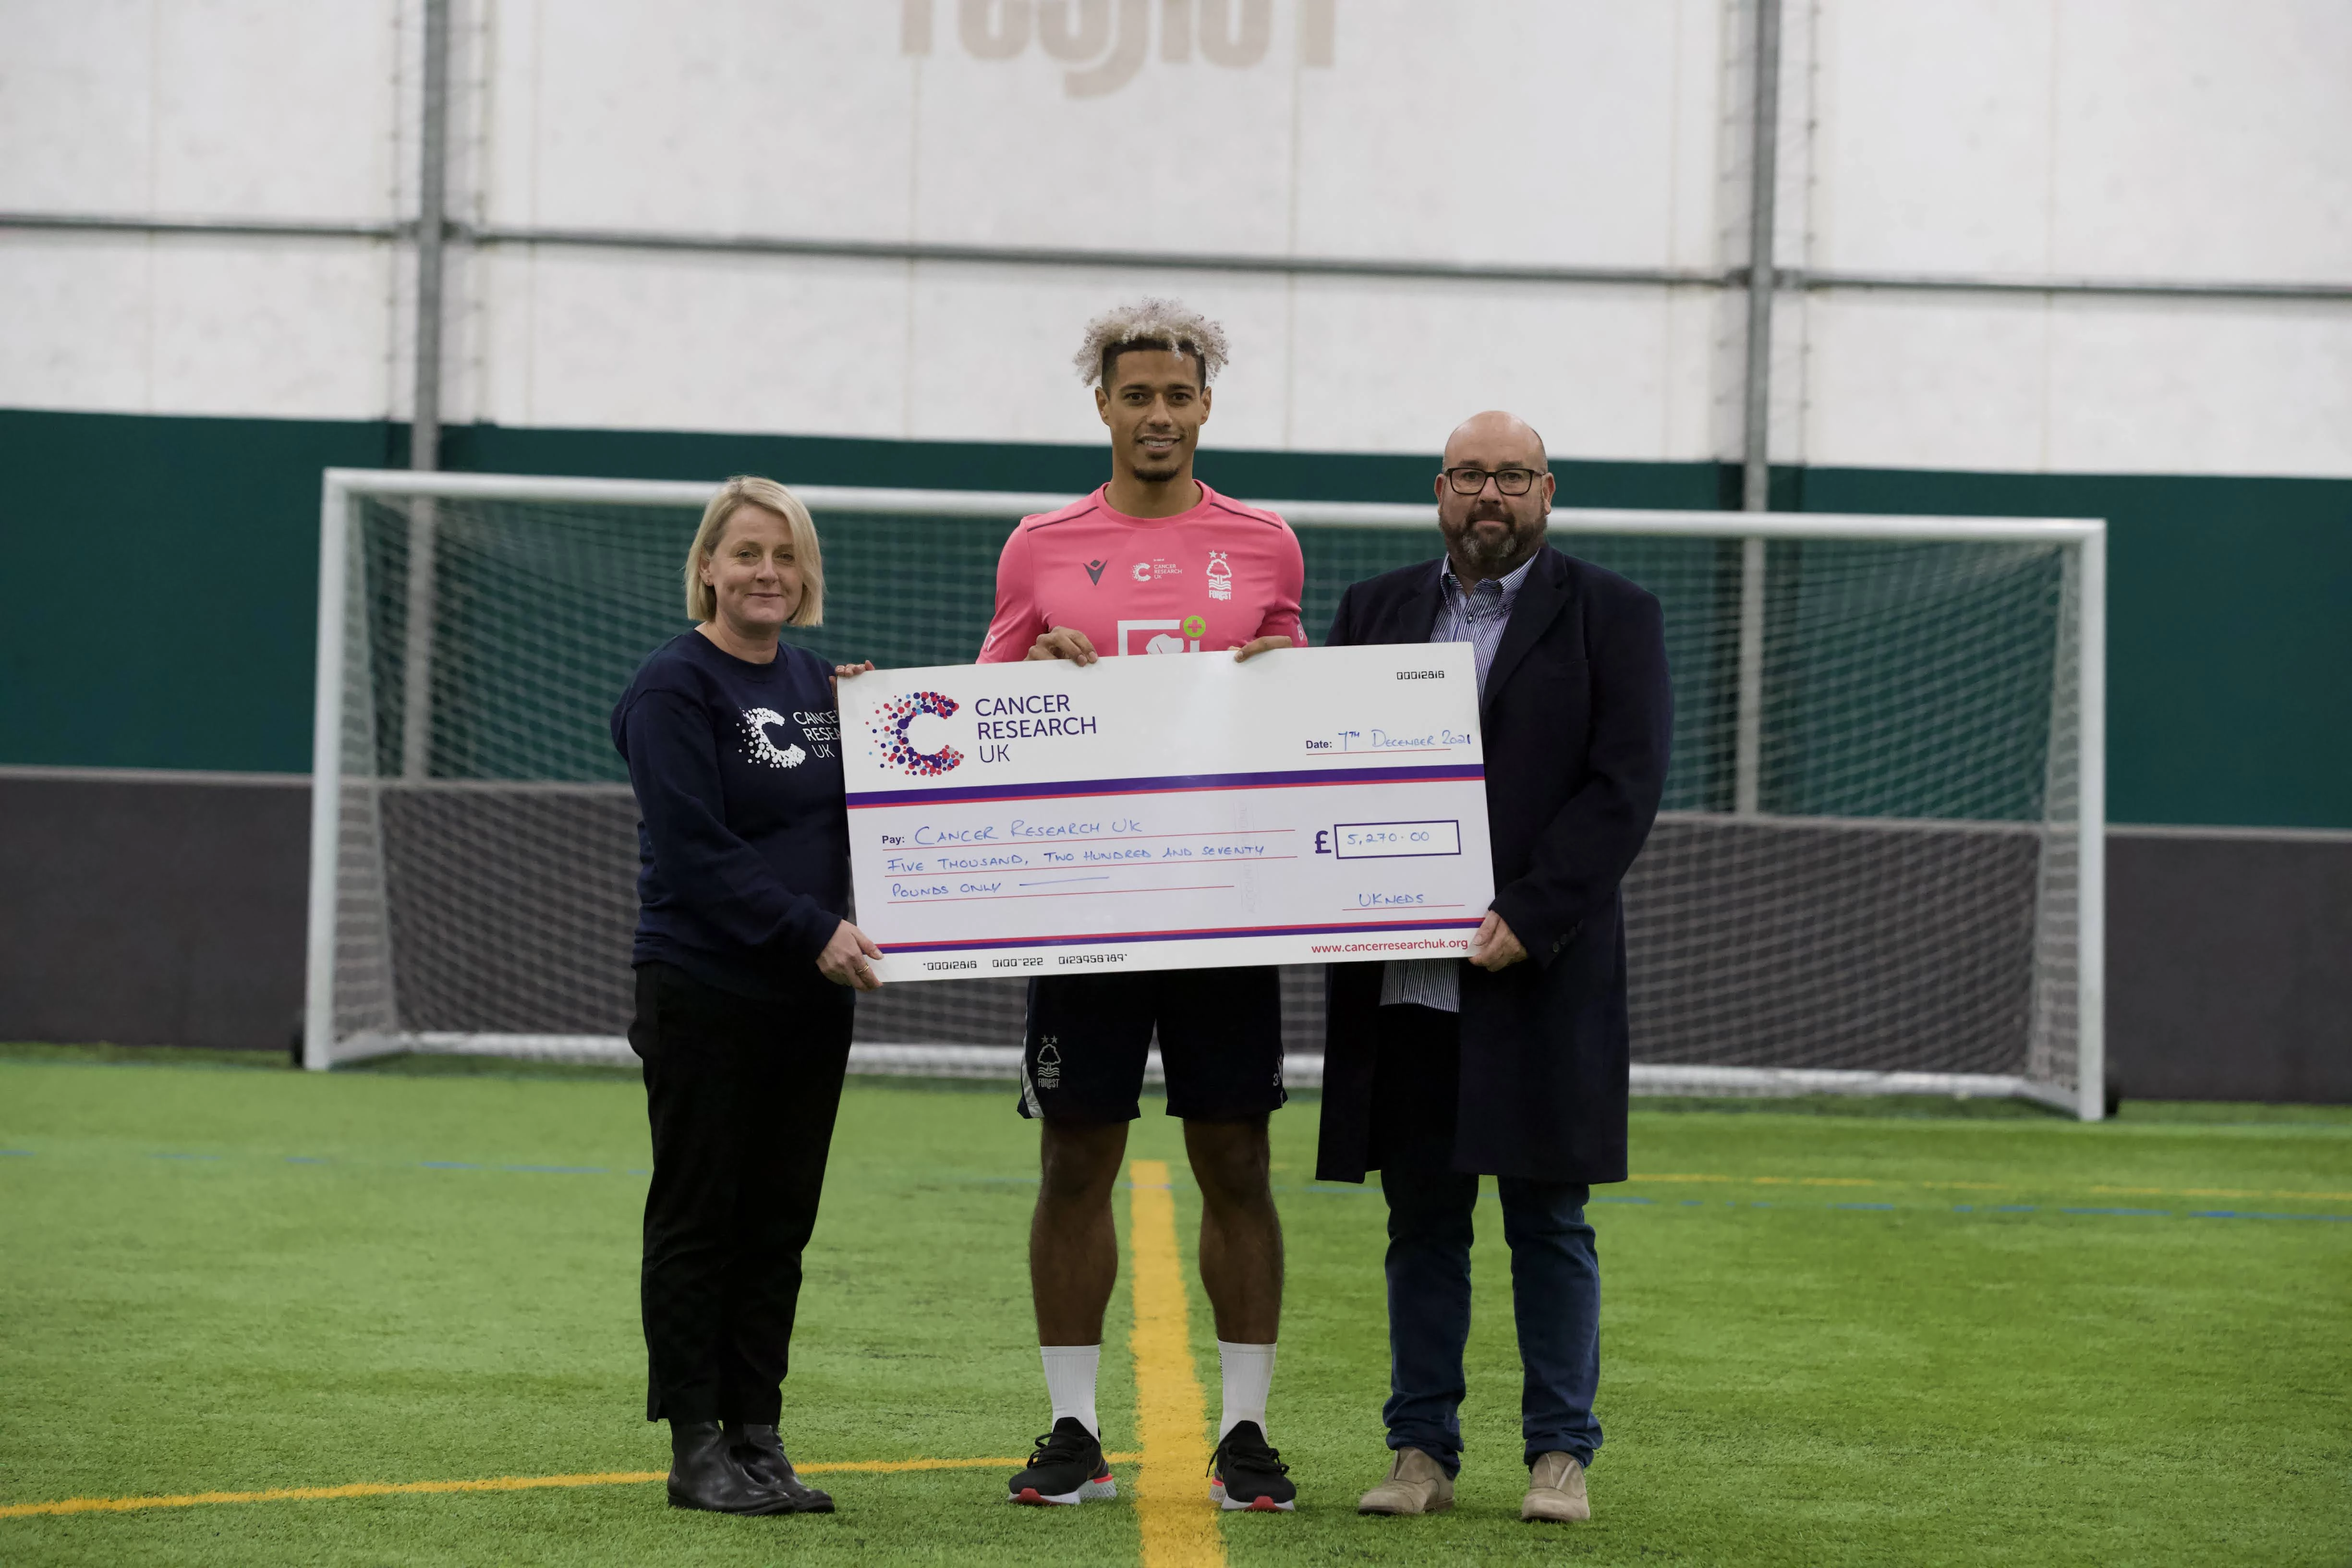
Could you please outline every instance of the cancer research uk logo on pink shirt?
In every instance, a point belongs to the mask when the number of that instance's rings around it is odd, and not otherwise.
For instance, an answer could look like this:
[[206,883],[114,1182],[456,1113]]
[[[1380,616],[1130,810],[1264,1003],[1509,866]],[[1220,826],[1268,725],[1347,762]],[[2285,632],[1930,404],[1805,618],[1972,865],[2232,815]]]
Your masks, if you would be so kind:
[[965,759],[952,745],[942,744],[936,752],[925,752],[908,738],[908,728],[918,718],[927,716],[947,719],[958,711],[959,703],[944,694],[926,689],[892,699],[881,706],[868,726],[887,764],[919,777],[934,777],[954,769]]

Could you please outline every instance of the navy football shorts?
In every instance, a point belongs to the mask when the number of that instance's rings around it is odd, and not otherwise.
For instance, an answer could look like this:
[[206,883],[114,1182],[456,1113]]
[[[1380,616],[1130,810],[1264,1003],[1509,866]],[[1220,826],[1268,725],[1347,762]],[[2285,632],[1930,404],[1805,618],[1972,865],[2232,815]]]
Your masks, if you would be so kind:
[[1265,1114],[1286,1103],[1278,971],[1270,966],[1036,977],[1029,984],[1019,1112],[1024,1117],[1097,1122],[1138,1119],[1149,1050],[1156,1032],[1165,1073],[1169,1115],[1197,1121],[1242,1121]]

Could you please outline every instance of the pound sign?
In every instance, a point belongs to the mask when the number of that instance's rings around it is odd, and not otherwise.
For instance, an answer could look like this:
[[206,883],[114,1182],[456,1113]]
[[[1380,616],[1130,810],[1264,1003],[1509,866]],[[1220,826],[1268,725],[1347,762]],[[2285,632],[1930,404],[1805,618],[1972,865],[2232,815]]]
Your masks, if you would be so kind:
[[1318,830],[1316,835],[1315,853],[1319,855],[1333,853],[1328,843],[1330,833],[1327,830]]

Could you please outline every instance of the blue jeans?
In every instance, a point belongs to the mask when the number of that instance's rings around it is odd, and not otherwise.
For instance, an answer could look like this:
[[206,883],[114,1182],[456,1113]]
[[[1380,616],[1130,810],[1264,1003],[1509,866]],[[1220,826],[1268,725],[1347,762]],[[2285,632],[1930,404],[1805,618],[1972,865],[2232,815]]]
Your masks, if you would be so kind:
[[[1390,1448],[1417,1447],[1437,1460],[1450,1477],[1459,1469],[1461,1443],[1458,1409],[1466,1389],[1463,1358],[1471,1319],[1471,1248],[1479,1177],[1414,1163],[1381,1172],[1389,1215],[1386,1275],[1391,1350],[1391,1394],[1383,1410]],[[1594,1233],[1584,1218],[1588,1186],[1499,1177],[1505,1237],[1511,1251],[1514,1308],[1523,1373],[1522,1414],[1526,1464],[1549,1452],[1566,1452],[1587,1465],[1603,1438],[1591,1409],[1598,1382],[1599,1276]]]

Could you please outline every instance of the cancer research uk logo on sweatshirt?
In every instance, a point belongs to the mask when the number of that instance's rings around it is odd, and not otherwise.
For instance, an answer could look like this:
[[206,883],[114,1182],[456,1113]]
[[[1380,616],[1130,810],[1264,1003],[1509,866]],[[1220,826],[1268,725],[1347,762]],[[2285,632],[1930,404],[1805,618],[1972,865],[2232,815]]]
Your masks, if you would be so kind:
[[763,706],[742,712],[747,759],[755,763],[779,769],[794,769],[806,760],[807,752],[796,742],[779,747],[768,731],[771,727],[784,727],[788,722],[785,716]]

